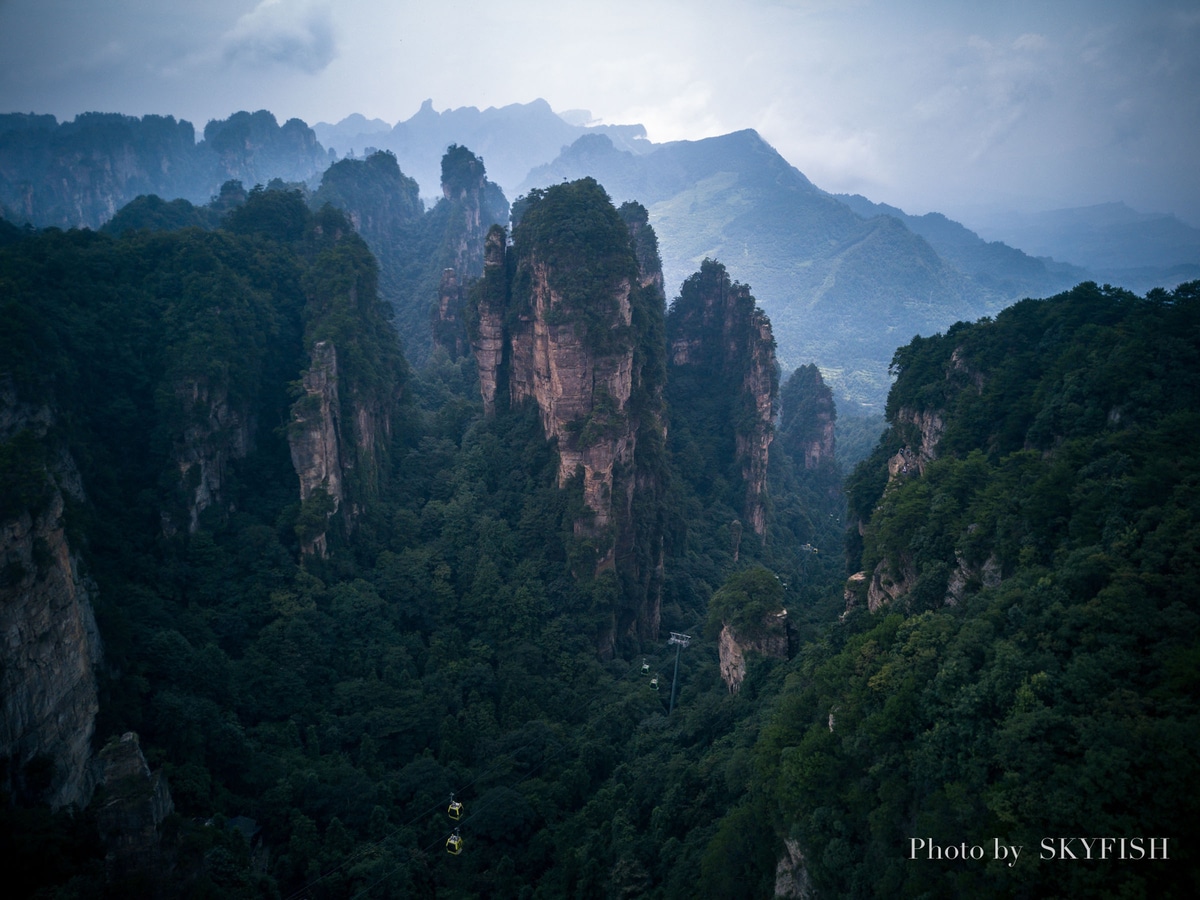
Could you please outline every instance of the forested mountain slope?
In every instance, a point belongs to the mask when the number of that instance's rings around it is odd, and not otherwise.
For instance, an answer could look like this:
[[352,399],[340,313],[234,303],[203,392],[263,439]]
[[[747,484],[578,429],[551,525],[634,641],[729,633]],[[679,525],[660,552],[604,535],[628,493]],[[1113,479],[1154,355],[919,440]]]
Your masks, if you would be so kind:
[[[1192,895],[1200,884],[1188,834],[1195,816],[1200,501],[1200,295],[1196,283],[1142,297],[1090,284],[912,341],[894,352],[888,433],[848,482],[848,533],[834,460],[834,398],[817,365],[777,371],[775,321],[727,263],[702,256],[669,304],[651,203],[615,205],[596,179],[551,184],[514,202],[512,234],[497,226],[505,201],[473,151],[454,146],[442,158],[443,199],[428,213],[389,153],[337,163],[313,192],[278,181],[249,191],[230,179],[207,207],[143,196],[115,216],[107,232],[0,229],[0,589],[6,633],[0,787],[0,852],[18,896],[594,897],[893,896]],[[730,235],[782,222],[828,276],[852,284],[890,266],[930,288],[961,283],[930,245],[887,216],[866,222],[810,184],[750,132],[664,154],[656,182],[684,187],[708,171],[710,194],[683,188],[669,202],[711,204]],[[1138,838],[1142,859],[1040,861],[1043,838]],[[912,859],[913,840],[988,848],[979,862]],[[417,364],[405,357],[395,323],[430,336]],[[921,304],[891,297],[878,308],[909,317]],[[1145,859],[1150,837],[1168,839],[1170,860]],[[994,859],[996,842],[1022,851],[1013,867]],[[723,167],[756,158],[750,176]],[[837,240],[811,238],[832,221]]]
[[[1200,579],[1200,451],[1200,284],[1145,297],[1087,283],[1049,300],[1025,300],[997,316],[908,344],[896,352],[887,431],[877,451],[849,480],[850,558],[863,571],[848,584],[846,620],[801,654],[757,747],[765,803],[781,835],[795,842],[794,863],[819,896],[1191,896],[1200,882],[1193,834],[1196,804],[1200,628],[1195,595]],[[1125,838],[1100,861],[1096,843],[1089,862],[1062,861],[1060,838]],[[981,860],[930,860],[931,844],[985,848]],[[996,859],[996,843],[1021,848],[1019,861]],[[1076,840],[1069,849],[1082,859],[1085,845]],[[1150,837],[1160,839],[1152,862]]]
[[860,195],[835,195],[865,220],[884,214],[900,220],[908,229],[926,239],[942,258],[981,285],[1015,299],[1027,297],[1046,297],[1089,278],[1088,271],[1076,265],[1047,258],[1037,258],[999,241],[985,241],[971,230],[939,213],[914,216],[890,205],[875,203]]
[[[796,633],[812,633],[824,583],[837,582],[835,509],[802,506],[798,486],[820,487],[783,452],[764,460],[763,533],[732,523],[747,495],[734,454],[738,421],[701,422],[692,410],[667,407],[665,305],[645,209],[613,207],[595,181],[553,187],[524,208],[497,287],[514,304],[505,324],[556,344],[631,362],[629,394],[597,381],[590,409],[560,405],[562,431],[547,427],[537,392],[514,391],[486,417],[473,361],[437,353],[419,370],[407,367],[376,289],[378,267],[345,215],[329,206],[312,213],[299,191],[253,189],[211,228],[139,229],[137,217],[163,210],[147,200],[128,212],[121,233],[0,231],[5,403],[0,451],[5,600],[42,597],[37,585],[84,584],[99,629],[92,693],[70,709],[95,735],[96,785],[74,784],[74,803],[59,792],[79,761],[18,739],[4,746],[2,832],[8,884],[21,897],[43,890],[60,896],[497,895],[622,891],[688,893],[720,819],[745,789],[745,746],[720,791],[692,797],[708,766],[725,765],[731,745],[711,743],[751,715],[766,673],[787,660],[761,658],[747,646],[739,697],[721,679],[715,640],[702,632],[708,598],[732,572],[766,562],[796,593]],[[616,447],[610,490],[587,493],[586,474],[562,470],[564,456]],[[642,785],[627,829],[597,829],[593,816],[617,817],[632,772],[653,772],[670,759],[670,771]],[[643,834],[655,805],[677,810],[654,827],[681,852],[663,859]],[[58,656],[32,674],[34,682],[81,653],[80,637],[53,641]],[[706,478],[701,425],[732,452]],[[696,487],[721,481],[739,509],[706,503]],[[674,684],[667,633],[692,633]],[[743,301],[736,312],[770,348],[768,321]],[[46,617],[34,609],[13,631],[40,641]],[[443,852],[454,827],[467,844],[461,857]],[[502,365],[519,384],[519,339]],[[446,817],[451,792],[467,809],[457,823]],[[663,419],[679,424],[678,439],[664,442]],[[22,655],[6,644],[5,678]],[[803,390],[828,406],[818,379]],[[544,300],[540,323],[518,324]]]

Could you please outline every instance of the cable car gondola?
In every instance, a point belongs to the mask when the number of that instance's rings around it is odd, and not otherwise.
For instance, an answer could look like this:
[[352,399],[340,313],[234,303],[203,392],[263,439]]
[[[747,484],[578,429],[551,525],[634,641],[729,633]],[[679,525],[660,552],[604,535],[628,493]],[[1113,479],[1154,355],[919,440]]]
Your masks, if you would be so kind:
[[447,814],[450,819],[456,821],[461,818],[463,808],[463,804],[455,800],[453,792],[451,793],[449,805],[447,809]]
[[457,828],[454,833],[447,838],[446,845],[446,850],[451,855],[459,855],[462,851],[463,841]]

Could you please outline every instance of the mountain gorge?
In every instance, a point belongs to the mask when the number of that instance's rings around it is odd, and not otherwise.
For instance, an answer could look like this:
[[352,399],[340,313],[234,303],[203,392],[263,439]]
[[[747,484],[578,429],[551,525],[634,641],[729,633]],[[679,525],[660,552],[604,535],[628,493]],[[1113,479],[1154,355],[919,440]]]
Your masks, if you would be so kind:
[[[0,228],[0,701],[0,857],[16,897],[726,897],[1193,896],[1200,862],[1188,836],[1197,813],[1200,508],[1200,282],[1138,294],[1109,286],[1052,287],[1075,273],[978,239],[955,223],[821,192],[753,132],[658,146],[575,125],[511,204],[491,166],[504,155],[437,131],[440,195],[431,205],[399,152],[384,145],[334,162],[303,126],[239,113],[191,146],[210,185],[190,201],[150,178],[101,181],[90,216],[136,184],[165,191],[129,198],[101,228]],[[842,423],[875,403],[887,423],[853,472],[842,469]],[[1103,858],[1046,859],[1043,842],[1098,840],[1124,841]],[[436,114],[429,107],[393,133],[417,143],[418,123],[504,119],[502,110]],[[182,133],[185,123],[116,121],[119,147],[137,148],[139,127]],[[0,146],[22,128],[65,141],[64,126],[8,116]],[[68,209],[36,188],[34,209]]]
[[[481,811],[470,840],[493,844],[554,888],[579,876],[510,844],[507,835],[541,832],[567,843],[576,817],[619,762],[615,747],[664,711],[644,680],[629,678],[630,654],[665,658],[660,635],[701,622],[705,599],[731,565],[773,558],[783,570],[802,564],[787,528],[769,521],[771,490],[787,491],[791,461],[768,455],[778,385],[769,323],[747,291],[708,263],[668,318],[654,232],[642,206],[614,207],[594,179],[559,185],[523,199],[510,246],[501,227],[478,231],[483,169],[452,150],[447,154],[448,216],[413,219],[405,206],[358,189],[377,180],[404,188],[385,153],[338,176],[341,196],[375,198],[383,213],[358,212],[364,231],[394,211],[413,235],[423,222],[466,269],[482,258],[481,278],[468,278],[464,316],[477,361],[438,350],[418,372],[407,366],[379,293],[379,268],[350,216],[325,203],[313,212],[299,190],[254,188],[212,228],[147,229],[138,218],[159,208],[142,200],[121,213],[119,233],[5,230],[0,269],[7,285],[5,489],[5,615],[23,641],[5,651],[7,797],[4,834],[28,834],[16,881],[83,895],[95,888],[156,894],[181,881],[211,892],[249,895],[317,880],[331,894],[374,881],[419,894],[431,883],[483,886],[491,880],[485,855],[449,880],[411,850],[440,832],[438,817],[409,818],[465,778],[483,782],[463,795]],[[671,406],[670,369],[705,397],[737,384],[738,417],[711,423],[705,410]],[[272,864],[252,863],[240,831],[196,827],[211,812],[259,822]],[[369,874],[338,875],[328,862],[380,839],[394,847]],[[535,762],[492,772],[481,761],[536,743]],[[721,685],[715,660],[683,664],[702,691]],[[309,852],[312,829],[329,839],[320,861]],[[472,176],[456,195],[452,179],[456,158]],[[212,206],[177,210],[198,221],[218,210]],[[129,756],[118,766],[89,744]],[[118,794],[133,803],[125,813],[107,805]],[[60,697],[46,710],[28,698]],[[70,862],[49,864],[56,845]]]

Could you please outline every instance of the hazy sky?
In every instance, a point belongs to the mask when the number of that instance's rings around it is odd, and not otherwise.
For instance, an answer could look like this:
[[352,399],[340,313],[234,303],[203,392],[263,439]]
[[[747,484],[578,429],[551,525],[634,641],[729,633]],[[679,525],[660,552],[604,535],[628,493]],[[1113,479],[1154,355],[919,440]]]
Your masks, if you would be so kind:
[[353,111],[395,122],[412,116],[427,97],[437,109],[498,106],[543,97],[557,110],[585,108],[604,123],[644,123],[652,140],[694,139],[752,127],[822,189],[858,193],[919,213],[937,209],[969,223],[987,208],[1042,209],[1122,200],[1145,212],[1171,212],[1200,227],[1200,0],[1039,0],[1032,2],[769,0],[491,0],[487,2],[362,0],[0,0],[0,111],[49,112],[63,119],[88,110],[170,114],[202,125],[241,109],[269,109],[280,119],[335,122]]

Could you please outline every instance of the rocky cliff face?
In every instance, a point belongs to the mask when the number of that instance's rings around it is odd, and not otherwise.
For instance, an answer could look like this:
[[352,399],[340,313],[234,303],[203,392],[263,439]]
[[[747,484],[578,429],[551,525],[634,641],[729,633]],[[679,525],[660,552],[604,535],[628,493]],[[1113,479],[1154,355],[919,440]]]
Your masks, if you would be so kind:
[[815,896],[808,871],[806,860],[799,843],[789,838],[784,840],[784,852],[776,863],[775,898],[788,898],[788,900],[810,900]]
[[479,374],[481,395],[486,416],[495,415],[497,394],[504,376],[502,369],[506,354],[507,337],[505,323],[505,316],[509,301],[510,287],[506,269],[507,233],[499,226],[493,226],[486,237],[484,274],[470,311],[470,341]]
[[464,316],[464,287],[482,276],[490,254],[495,252],[488,244],[490,228],[508,219],[508,204],[499,188],[487,180],[484,162],[464,147],[452,145],[443,157],[441,185],[447,220],[445,242],[450,254],[443,273],[438,306],[434,316],[434,340],[455,358],[463,353],[467,342],[467,331]]
[[739,423],[735,438],[735,452],[741,464],[742,477],[746,485],[746,496],[744,517],[756,534],[763,536],[766,526],[767,470],[769,448],[774,436],[773,420],[778,383],[778,369],[775,359],[775,346],[769,321],[764,313],[756,309],[750,323],[749,362],[742,380],[742,396],[747,400],[746,406],[752,408],[752,413]]
[[327,209],[331,219],[317,239],[324,244],[305,280],[304,342],[309,364],[300,377],[300,395],[291,406],[288,441],[302,504],[297,530],[304,552],[323,555],[328,551],[327,524],[337,521],[343,535],[352,530],[365,505],[378,499],[387,470],[386,461],[390,452],[393,416],[401,397],[407,368],[384,304],[377,294],[377,267],[363,239],[349,229],[345,218],[337,210]]
[[[922,476],[928,463],[937,458],[938,446],[945,427],[941,414],[937,411],[902,408],[896,412],[894,426],[906,439],[906,443],[887,460],[889,482],[899,479]],[[909,593],[916,581],[917,574],[911,560],[904,554],[900,554],[894,563],[888,558],[880,560],[871,573],[867,589],[868,609],[873,612],[880,607],[898,601]],[[966,570],[961,565],[952,578],[946,596],[947,603],[953,604],[960,599],[962,590],[971,579],[978,579],[980,573]],[[865,524],[860,522],[858,528],[860,534],[864,534]]]
[[721,425],[733,428],[734,462],[744,483],[743,518],[760,537],[765,532],[767,495],[766,478],[769,449],[774,436],[773,418],[778,396],[778,369],[775,358],[775,345],[768,317],[757,307],[748,287],[731,281],[723,266],[713,260],[705,260],[700,271],[684,282],[680,296],[672,306],[666,324],[672,377],[688,377],[703,385],[702,392],[728,399],[729,407],[720,413]]
[[[188,378],[176,387],[175,400],[185,412],[186,424],[182,433],[176,437],[173,447],[173,459],[178,471],[181,484],[187,494],[188,533],[196,531],[200,514],[206,509],[225,500],[224,490],[229,462],[245,458],[254,448],[257,421],[253,414],[230,404],[227,385],[212,385],[204,378]],[[177,527],[165,511],[163,517],[164,532],[171,534]]]
[[907,439],[906,445],[889,460],[889,478],[912,474],[923,475],[927,464],[937,458],[938,446],[945,428],[941,413],[933,410],[918,410],[903,408],[896,413],[895,426]]
[[483,162],[464,147],[455,145],[450,147],[443,158],[441,186],[444,199],[451,204],[450,232],[456,238],[452,241],[454,250],[453,267],[464,279],[478,278],[482,273],[484,260],[484,239],[491,222],[487,221],[484,199],[487,181]]
[[911,561],[902,555],[897,567],[893,567],[889,560],[885,559],[879,562],[872,574],[867,590],[868,610],[873,612],[882,606],[899,600],[909,592],[916,580],[916,573]]
[[[342,450],[342,416],[338,385],[339,380],[336,348],[332,342],[322,341],[312,345],[309,369],[302,376],[303,394],[292,407],[292,419],[288,434],[292,463],[298,477],[301,502],[307,503],[319,492],[332,504],[325,513],[327,518],[337,512],[344,500]],[[303,550],[324,557],[327,549],[325,530],[321,530],[306,541]]]
[[657,634],[661,569],[661,525],[636,520],[634,492],[644,493],[651,509],[660,485],[655,453],[661,449],[664,434],[661,351],[648,353],[639,342],[646,328],[661,327],[664,303],[656,253],[638,254],[632,221],[643,233],[642,242],[654,249],[644,208],[615,210],[601,188],[591,178],[536,193],[516,229],[512,250],[506,249],[502,229],[493,229],[487,237],[484,276],[470,308],[472,348],[476,357],[484,406],[489,416],[505,405],[536,404],[546,438],[555,442],[559,453],[558,485],[566,489],[579,477],[587,514],[574,523],[575,536],[595,546],[595,574],[615,568],[632,587],[615,612],[612,631],[601,639],[602,650],[624,637],[650,638]]
[[433,318],[434,343],[445,349],[453,360],[465,355],[467,348],[467,334],[463,314],[464,294],[455,269],[446,267],[443,271],[438,293],[438,301]]
[[[584,501],[593,518],[575,522],[576,535],[600,536],[612,521],[616,499],[613,495],[615,466],[629,466],[636,446],[636,435],[630,427],[627,411],[632,385],[633,347],[621,345],[608,353],[596,353],[587,344],[587,331],[581,332],[571,320],[554,325],[555,311],[563,309],[563,297],[551,287],[549,267],[539,261],[530,266],[531,313],[511,337],[512,365],[510,376],[511,402],[517,405],[527,400],[537,403],[546,437],[557,442],[559,455],[559,485],[564,488],[578,472],[582,472]],[[624,279],[612,287],[611,301],[617,315],[606,326],[613,330],[628,329],[631,322],[630,283]],[[611,550],[604,563],[611,563]]]
[[106,858],[109,878],[118,880],[135,873],[145,878],[165,877],[168,860],[162,848],[161,824],[175,809],[165,777],[161,771],[151,772],[141,751],[137,734],[128,731],[118,739],[111,740],[99,754],[103,775],[103,800],[97,815],[99,830],[107,851]]
[[[90,601],[94,589],[68,539],[63,520],[66,497],[82,501],[82,489],[72,459],[47,436],[54,422],[49,408],[36,409],[19,402],[10,387],[0,388],[0,447],[17,452],[9,461],[35,459],[34,450],[22,446],[31,442],[41,449],[41,465],[31,470],[14,498],[6,498],[0,518],[0,647],[0,758],[9,760],[7,789],[19,794],[35,791],[53,807],[87,804],[94,785],[90,746],[98,704],[94,667],[101,661],[101,646]],[[30,763],[41,759],[53,764],[47,783],[24,784]]]
[[787,659],[789,647],[787,629],[787,614],[785,610],[764,617],[761,628],[752,636],[738,634],[728,622],[722,627],[718,640],[719,664],[721,676],[731,694],[737,694],[746,674],[746,653],[756,653],[773,658]]

